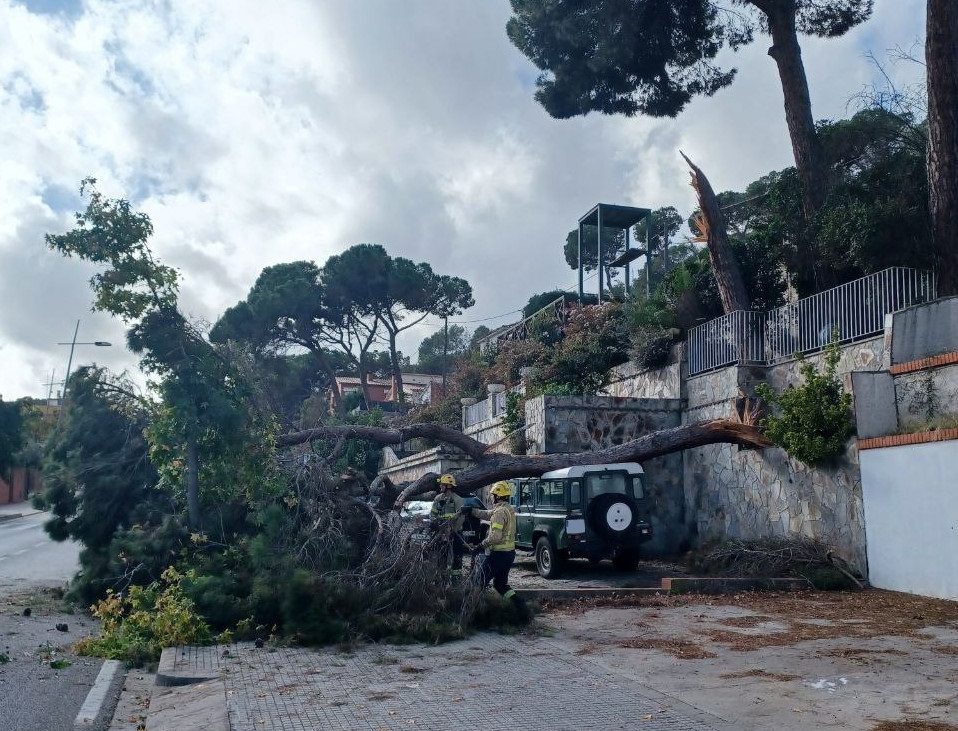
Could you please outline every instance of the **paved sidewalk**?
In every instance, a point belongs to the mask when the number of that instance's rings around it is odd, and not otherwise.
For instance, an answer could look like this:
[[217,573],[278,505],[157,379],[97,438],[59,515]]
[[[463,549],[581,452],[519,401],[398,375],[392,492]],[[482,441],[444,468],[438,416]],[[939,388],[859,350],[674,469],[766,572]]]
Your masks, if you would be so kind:
[[191,675],[206,669],[219,674],[225,684],[231,731],[305,731],[318,728],[345,729],[411,729],[473,730],[478,726],[497,728],[597,729],[630,729],[699,731],[730,728],[720,719],[642,684],[633,675],[612,670],[548,638],[484,634],[456,643],[433,647],[365,647],[353,653],[293,648],[257,649],[248,644],[231,645],[225,658],[223,647],[180,649],[173,671]]

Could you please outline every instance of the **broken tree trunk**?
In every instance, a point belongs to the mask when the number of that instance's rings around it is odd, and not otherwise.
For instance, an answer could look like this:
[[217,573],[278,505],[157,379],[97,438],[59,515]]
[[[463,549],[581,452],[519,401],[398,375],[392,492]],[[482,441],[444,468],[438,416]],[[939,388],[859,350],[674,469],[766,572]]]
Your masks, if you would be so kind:
[[725,219],[711,185],[706,176],[684,153],[679,151],[691,169],[691,185],[698,195],[700,213],[694,221],[699,230],[699,238],[707,244],[711,265],[717,284],[723,309],[726,314],[739,310],[749,310],[750,300],[738,262],[730,246]]
[[[456,473],[456,491],[464,496],[500,479],[541,476],[545,472],[570,466],[641,461],[695,447],[719,443],[728,443],[757,448],[768,447],[771,443],[750,420],[719,419],[657,431],[622,444],[595,451],[538,455],[513,455],[490,452],[489,447],[452,428],[434,423],[415,424],[397,429],[363,426],[326,426],[280,436],[277,440],[278,447],[288,447],[318,439],[362,439],[385,445],[397,444],[414,437],[426,437],[457,447],[476,461],[474,465]],[[396,508],[414,497],[436,490],[437,474],[427,473],[400,492],[395,501]]]

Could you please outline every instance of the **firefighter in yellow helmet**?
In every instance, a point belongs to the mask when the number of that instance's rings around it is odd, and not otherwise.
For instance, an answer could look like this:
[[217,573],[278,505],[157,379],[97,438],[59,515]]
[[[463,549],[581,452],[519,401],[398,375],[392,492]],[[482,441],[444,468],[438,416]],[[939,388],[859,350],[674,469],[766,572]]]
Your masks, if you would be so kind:
[[494,502],[492,511],[472,509],[472,514],[481,519],[490,521],[488,536],[481,543],[487,554],[478,580],[485,586],[491,580],[496,591],[505,599],[512,600],[522,612],[526,612],[525,603],[508,584],[508,576],[515,559],[516,523],[515,511],[510,502],[512,491],[511,484],[503,480],[494,484],[490,491]]
[[[464,501],[453,489],[457,485],[454,475],[447,473],[439,476],[438,483],[440,491],[433,502],[430,514],[430,525],[432,530],[446,530],[451,544],[452,554],[452,570],[458,570],[462,568],[462,557],[466,550],[461,534],[462,526],[464,518],[460,511]],[[443,563],[447,560],[447,553],[443,550],[440,555]]]

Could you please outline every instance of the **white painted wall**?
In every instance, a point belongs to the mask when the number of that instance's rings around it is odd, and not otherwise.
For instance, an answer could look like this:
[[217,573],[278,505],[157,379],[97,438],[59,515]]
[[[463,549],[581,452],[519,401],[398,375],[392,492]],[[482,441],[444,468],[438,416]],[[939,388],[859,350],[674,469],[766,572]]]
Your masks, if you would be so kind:
[[860,453],[869,577],[873,586],[939,598],[958,599],[958,440],[865,450]]

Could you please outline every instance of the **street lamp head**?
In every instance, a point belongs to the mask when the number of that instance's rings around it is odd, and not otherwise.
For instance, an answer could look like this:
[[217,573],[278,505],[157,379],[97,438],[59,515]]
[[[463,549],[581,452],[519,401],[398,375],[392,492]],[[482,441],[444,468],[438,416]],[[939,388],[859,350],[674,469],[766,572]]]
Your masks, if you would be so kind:
[[102,347],[109,347],[113,344],[107,341],[96,341],[93,343],[95,346]]

